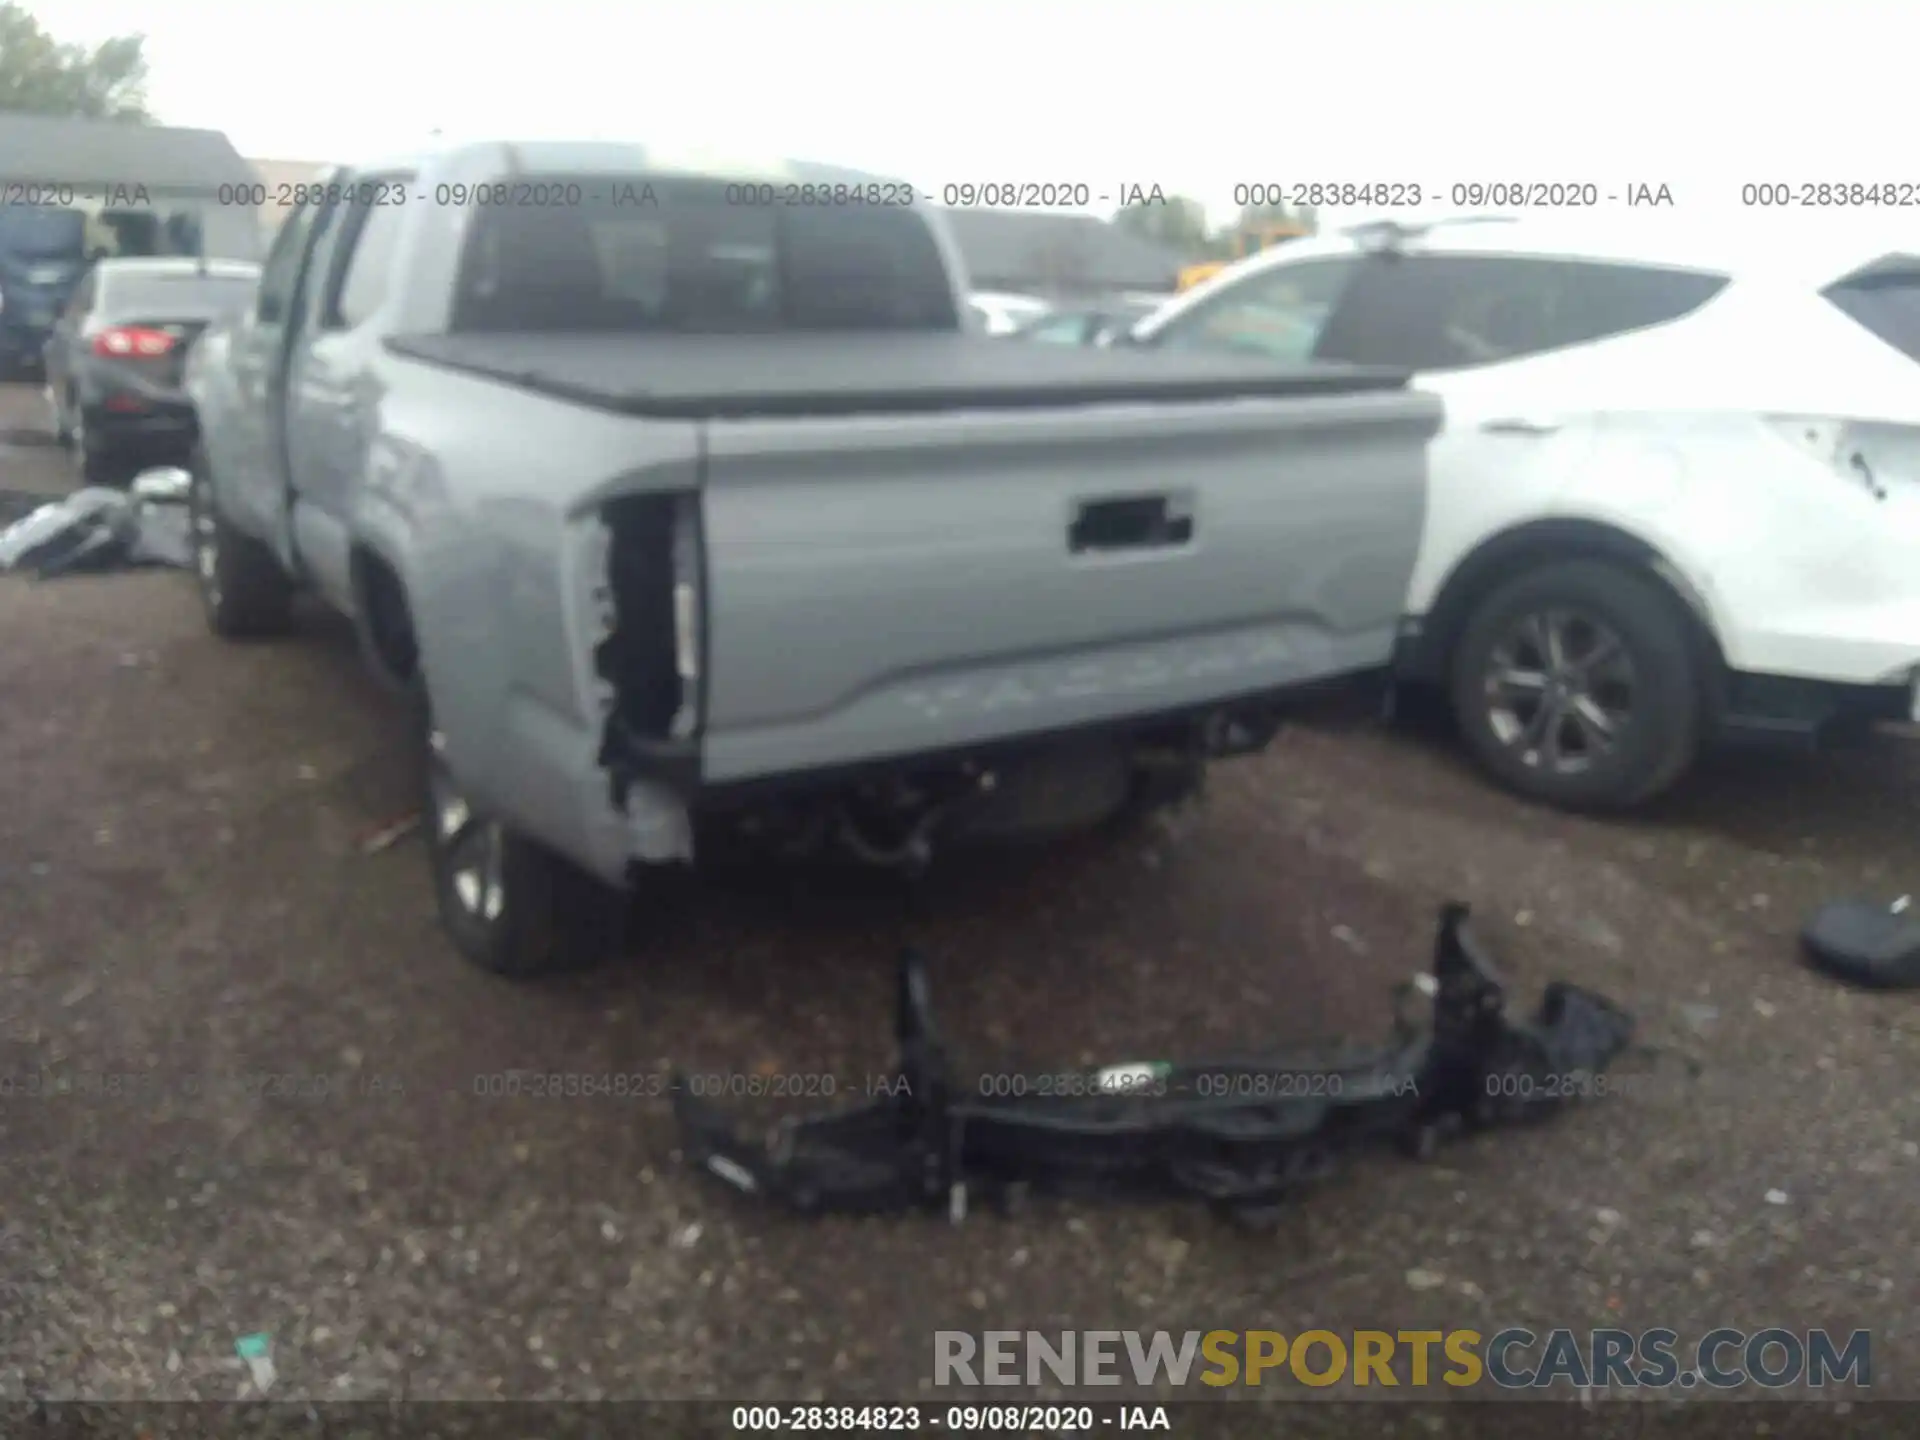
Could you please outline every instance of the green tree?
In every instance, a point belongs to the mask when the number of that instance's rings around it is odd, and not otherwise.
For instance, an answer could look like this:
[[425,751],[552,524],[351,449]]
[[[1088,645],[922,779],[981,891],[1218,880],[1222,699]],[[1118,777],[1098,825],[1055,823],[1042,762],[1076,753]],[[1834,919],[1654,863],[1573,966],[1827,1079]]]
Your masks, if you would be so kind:
[[1170,249],[1189,254],[1203,253],[1207,245],[1207,228],[1204,209],[1198,202],[1181,196],[1170,196],[1163,202],[1148,202],[1124,206],[1110,220],[1116,227]]
[[1242,207],[1237,223],[1237,228],[1248,229],[1266,225],[1283,224],[1297,224],[1306,228],[1309,234],[1317,230],[1317,215],[1312,207],[1290,207],[1283,204]]
[[150,122],[145,92],[147,73],[143,35],[113,37],[94,47],[56,41],[23,6],[10,0],[0,0],[0,110],[68,117]]

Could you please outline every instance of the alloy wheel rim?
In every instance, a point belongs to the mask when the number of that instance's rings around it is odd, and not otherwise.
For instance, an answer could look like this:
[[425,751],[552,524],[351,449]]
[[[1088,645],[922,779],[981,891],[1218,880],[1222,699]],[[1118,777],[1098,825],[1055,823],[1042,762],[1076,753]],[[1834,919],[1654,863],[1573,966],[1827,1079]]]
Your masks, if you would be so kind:
[[444,860],[449,887],[457,903],[468,915],[486,924],[496,924],[504,910],[505,888],[503,868],[505,837],[501,823],[478,814],[456,784],[445,761],[445,736],[436,729],[429,736],[429,786],[435,844]]
[[1529,768],[1561,776],[1583,774],[1615,753],[1634,716],[1637,681],[1632,656],[1616,631],[1587,612],[1566,607],[1532,612],[1520,618],[1492,650],[1482,679],[1486,718],[1495,739]]

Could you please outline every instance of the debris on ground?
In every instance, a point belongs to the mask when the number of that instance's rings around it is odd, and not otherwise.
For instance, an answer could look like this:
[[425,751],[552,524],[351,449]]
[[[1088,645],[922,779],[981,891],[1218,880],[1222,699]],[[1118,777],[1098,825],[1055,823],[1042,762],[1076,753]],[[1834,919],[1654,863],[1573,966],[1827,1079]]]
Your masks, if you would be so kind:
[[1715,1005],[1698,1002],[1681,1002],[1678,1007],[1682,1018],[1690,1029],[1698,1034],[1705,1034],[1720,1018],[1719,1008]]
[[1173,1065],[1165,1062],[1106,1067],[1033,1093],[974,1097],[954,1083],[934,1024],[924,966],[911,950],[901,958],[896,1015],[898,1070],[873,1103],[824,1116],[784,1120],[762,1144],[738,1133],[730,1119],[680,1084],[674,1103],[688,1157],[742,1192],[765,1195],[802,1212],[878,1212],[941,1207],[958,1223],[976,1191],[998,1204],[1011,1189],[1036,1183],[1199,1196],[1243,1222],[1270,1223],[1295,1189],[1324,1175],[1341,1152],[1371,1140],[1391,1140],[1419,1160],[1455,1131],[1542,1119],[1571,1098],[1599,1088],[1593,1080],[1624,1052],[1632,1035],[1632,1018],[1610,1001],[1565,982],[1550,983],[1536,1017],[1525,1021],[1508,1014],[1504,983],[1466,926],[1467,906],[1452,903],[1442,909],[1431,970],[1404,990],[1432,999],[1425,1023],[1397,1014],[1394,1038],[1380,1050],[1351,1055]]
[[0,529],[7,526],[49,503],[49,497],[42,493],[0,489]]
[[366,836],[360,843],[359,849],[363,855],[374,855],[391,848],[401,840],[415,832],[420,826],[420,817],[417,813],[401,817]]
[[1847,983],[1870,989],[1904,989],[1920,987],[1920,916],[1912,912],[1909,896],[1901,896],[1890,904],[1850,898],[1825,904],[1812,914],[1802,928],[1801,940],[1810,965]]
[[184,472],[155,471],[138,479],[130,490],[88,486],[58,501],[34,497],[40,503],[0,531],[0,571],[26,572],[42,578],[155,566],[187,567],[192,561]]
[[247,1365],[255,1390],[263,1395],[271,1388],[277,1377],[271,1354],[271,1337],[264,1333],[255,1333],[238,1338],[235,1343],[235,1352]]

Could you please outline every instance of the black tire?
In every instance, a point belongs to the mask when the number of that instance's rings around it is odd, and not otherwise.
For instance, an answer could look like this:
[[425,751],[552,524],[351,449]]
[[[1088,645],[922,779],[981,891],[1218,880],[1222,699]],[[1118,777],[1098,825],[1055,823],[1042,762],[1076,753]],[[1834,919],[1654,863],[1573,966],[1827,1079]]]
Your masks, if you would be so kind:
[[86,486],[110,487],[126,484],[131,478],[131,470],[125,457],[103,443],[92,434],[83,408],[75,408],[69,421],[66,442],[71,447],[81,483]]
[[[1483,768],[1509,789],[1545,803],[1572,810],[1620,811],[1644,804],[1676,784],[1695,759],[1701,730],[1703,678],[1686,613],[1657,580],[1605,562],[1581,559],[1550,563],[1517,576],[1493,590],[1472,611],[1452,657],[1450,693],[1458,730]],[[1577,657],[1581,636],[1593,637],[1586,667],[1570,661],[1555,667],[1547,651]],[[1546,637],[1551,632],[1558,640],[1533,653],[1523,636]],[[1544,697],[1534,709],[1508,700],[1536,693]]]
[[236,528],[220,511],[208,475],[205,456],[196,450],[188,463],[192,479],[188,498],[190,531],[196,580],[209,626],[215,634],[228,639],[259,638],[283,634],[291,626],[294,584],[268,546]]
[[1188,763],[1165,763],[1136,770],[1126,801],[1098,828],[1110,834],[1128,836],[1147,828],[1158,814],[1200,801],[1205,797],[1208,766],[1206,761],[1197,758]]
[[525,980],[582,969],[612,957],[620,948],[628,897],[543,846],[470,809],[440,755],[430,709],[417,681],[409,701],[422,780],[422,824],[441,924],[458,951],[474,965],[494,975]]

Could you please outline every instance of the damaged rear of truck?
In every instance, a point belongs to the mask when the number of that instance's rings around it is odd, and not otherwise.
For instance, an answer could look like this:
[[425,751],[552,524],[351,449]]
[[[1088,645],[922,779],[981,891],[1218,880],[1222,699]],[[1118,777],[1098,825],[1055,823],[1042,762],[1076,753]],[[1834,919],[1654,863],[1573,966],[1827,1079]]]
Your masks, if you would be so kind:
[[460,949],[491,970],[524,975],[591,957],[636,913],[618,892],[651,870],[731,842],[916,869],[944,844],[1070,832],[1189,794],[1210,758],[1258,749],[1302,692],[1384,667],[1424,521],[1425,457],[1440,409],[1398,375],[1336,367],[1280,369],[1252,360],[997,345],[967,328],[962,268],[937,219],[900,183],[808,167],[688,168],[632,146],[488,146],[352,173],[275,245],[254,316],[201,343],[191,379],[205,440],[194,466],[196,564],[213,628],[234,635],[278,628],[293,590],[306,586],[355,619],[377,670],[414,699],[427,781],[427,826],[443,916]]

